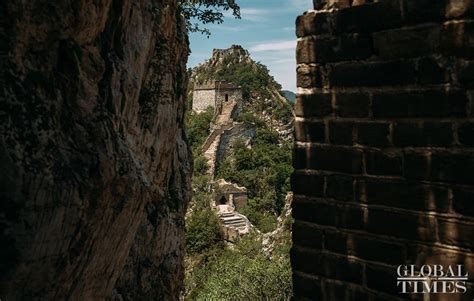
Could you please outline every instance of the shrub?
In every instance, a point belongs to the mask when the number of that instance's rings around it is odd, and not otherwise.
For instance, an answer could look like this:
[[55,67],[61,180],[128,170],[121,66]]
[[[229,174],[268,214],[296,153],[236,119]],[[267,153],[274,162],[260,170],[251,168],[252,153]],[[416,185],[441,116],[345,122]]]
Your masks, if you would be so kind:
[[194,169],[193,171],[195,175],[205,175],[207,172],[209,168],[207,161],[207,159],[202,155],[196,155],[194,159]]
[[264,233],[270,232],[274,230],[277,224],[277,217],[269,212],[273,211],[273,200],[269,199],[266,200],[257,198],[258,199],[249,199],[248,204],[240,209],[240,212],[245,215],[254,226]]
[[284,123],[288,123],[291,120],[292,116],[292,108],[290,104],[287,103],[279,105],[275,110],[274,113],[277,119],[283,121]]
[[258,127],[261,127],[265,126],[265,122],[254,114],[250,112],[243,112],[237,117],[236,121],[241,122],[246,122],[254,124]]
[[187,251],[191,254],[199,254],[210,250],[210,249],[223,246],[223,239],[216,214],[210,208],[204,208],[206,209],[199,210],[193,213],[187,222],[186,229],[186,245]]
[[289,300],[291,296],[291,269],[289,259],[287,258],[275,260],[271,260],[261,255],[251,258],[237,251],[232,251],[228,250],[223,252],[217,257],[210,260],[200,273],[201,277],[197,283],[201,284],[193,293],[188,300]]
[[208,107],[205,111],[198,114],[193,112],[189,112],[187,116],[187,121],[186,123],[187,127],[188,139],[192,149],[196,152],[199,147],[201,147],[205,140],[209,134],[210,130],[210,124],[212,120],[213,114],[213,107]]
[[[291,144],[287,144],[279,145],[279,138],[277,133],[267,128],[258,128],[256,137],[252,140],[252,148],[248,148],[244,143],[238,140],[234,143],[232,156],[228,157],[219,164],[217,173],[219,177],[224,178],[247,188],[249,198],[255,198],[272,200],[272,205],[265,208],[259,208],[255,210],[268,215],[280,214],[283,207],[286,194],[290,189],[290,177],[293,170],[291,163]],[[262,220],[256,217],[253,221]],[[273,219],[268,216],[267,221]],[[264,223],[268,225],[269,221]]]

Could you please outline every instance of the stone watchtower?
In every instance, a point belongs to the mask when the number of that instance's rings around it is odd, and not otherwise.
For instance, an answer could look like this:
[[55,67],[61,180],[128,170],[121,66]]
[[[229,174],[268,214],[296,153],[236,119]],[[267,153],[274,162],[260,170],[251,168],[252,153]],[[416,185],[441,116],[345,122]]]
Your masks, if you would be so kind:
[[234,102],[241,104],[242,96],[242,91],[240,87],[232,83],[227,82],[223,81],[209,81],[199,85],[195,85],[193,92],[193,103],[192,107],[193,111],[200,113],[210,107],[214,108],[215,115],[219,115],[222,108],[223,103]]

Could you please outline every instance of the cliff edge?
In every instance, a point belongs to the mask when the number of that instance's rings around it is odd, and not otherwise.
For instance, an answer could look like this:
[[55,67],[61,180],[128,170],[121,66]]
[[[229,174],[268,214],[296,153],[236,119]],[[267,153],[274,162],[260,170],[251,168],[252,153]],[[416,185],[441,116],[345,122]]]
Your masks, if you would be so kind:
[[184,233],[184,215],[190,195],[191,158],[183,128],[187,79],[185,63],[188,55],[187,35],[174,0],[154,1],[47,1],[35,0],[24,2],[8,0],[0,2],[0,144],[0,230],[0,297],[5,300],[161,300],[178,299],[183,279]]

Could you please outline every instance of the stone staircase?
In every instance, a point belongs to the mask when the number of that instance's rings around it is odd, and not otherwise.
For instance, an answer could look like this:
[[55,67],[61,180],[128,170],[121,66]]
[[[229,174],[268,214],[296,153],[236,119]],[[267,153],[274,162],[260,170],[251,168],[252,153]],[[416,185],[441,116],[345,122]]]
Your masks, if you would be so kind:
[[202,147],[202,152],[206,152],[218,136],[222,135],[224,132],[232,128],[234,126],[231,124],[227,124],[213,130],[212,131],[210,135],[206,138],[205,142]]
[[236,212],[225,212],[220,214],[220,219],[223,225],[226,226],[233,228],[237,230],[243,230],[247,228],[248,224],[246,220],[241,216],[240,215],[235,213]]
[[223,133],[233,127],[232,113],[237,106],[237,102],[233,101],[222,103],[222,109],[220,110],[220,114],[214,117],[214,121],[211,125],[211,132],[204,143],[202,147],[202,153],[206,158],[208,162],[209,169],[208,173],[213,177],[215,172],[216,162],[216,156],[219,146],[221,137]]
[[209,145],[203,154],[206,159],[207,159],[207,163],[209,168],[207,173],[213,177],[214,177],[216,169],[216,156],[220,142],[222,132],[217,135],[211,140]]
[[215,172],[216,162],[216,157],[220,142],[222,134],[226,131],[232,128],[234,126],[231,124],[221,125],[219,128],[214,129],[208,137],[203,145],[202,150],[204,156],[208,162],[209,169],[208,173],[213,177]]
[[215,122],[217,125],[221,125],[226,124],[230,121],[232,121],[232,120],[231,116],[234,109],[237,105],[237,102],[231,101],[232,102],[223,103],[222,105],[222,109],[220,113],[217,117]]
[[208,137],[202,147],[202,152],[204,153],[208,150],[211,145],[216,139],[219,136],[225,131],[221,129],[216,129],[212,131],[212,132]]

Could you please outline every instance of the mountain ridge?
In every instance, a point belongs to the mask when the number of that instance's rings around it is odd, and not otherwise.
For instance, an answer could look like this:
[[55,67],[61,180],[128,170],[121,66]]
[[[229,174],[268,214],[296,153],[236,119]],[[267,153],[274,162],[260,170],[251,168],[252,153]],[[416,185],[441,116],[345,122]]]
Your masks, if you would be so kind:
[[241,87],[243,99],[243,108],[242,113],[252,113],[261,117],[270,127],[278,132],[287,140],[291,138],[294,116],[291,102],[286,98],[281,86],[270,73],[270,70],[263,64],[252,59],[248,51],[239,45],[233,45],[226,49],[214,49],[211,57],[207,59],[192,69],[190,73],[190,79],[189,90],[191,91],[197,86],[210,81],[223,81],[232,83]]

